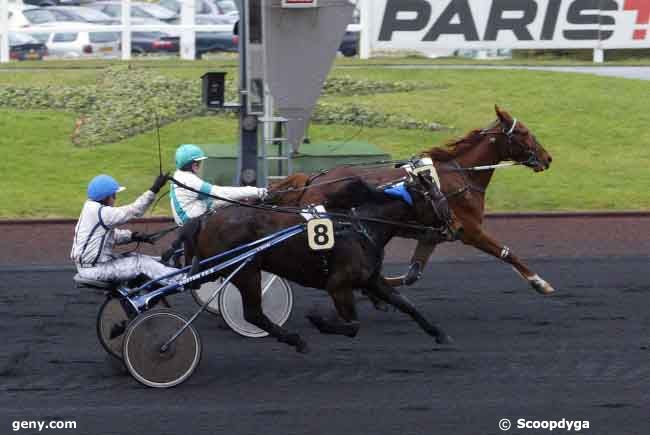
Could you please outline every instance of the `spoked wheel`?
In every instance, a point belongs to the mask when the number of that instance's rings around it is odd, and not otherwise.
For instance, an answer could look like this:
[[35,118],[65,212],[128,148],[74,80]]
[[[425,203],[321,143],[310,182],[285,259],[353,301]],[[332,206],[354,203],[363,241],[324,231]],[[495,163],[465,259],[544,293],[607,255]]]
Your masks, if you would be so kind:
[[[275,275],[266,272],[262,272],[262,305],[263,311],[272,322],[280,326],[284,325],[290,316],[293,304],[292,288],[287,281]],[[244,319],[242,301],[239,291],[234,285],[228,285],[220,294],[218,299],[219,305],[219,310],[224,320],[233,331],[243,336],[256,338],[268,336],[268,333],[251,324]]]
[[105,350],[112,356],[122,361],[122,356],[124,335],[131,319],[123,307],[119,298],[109,296],[100,307],[97,317],[96,328],[99,341]]
[[155,310],[141,314],[135,318],[128,328],[125,335],[123,352],[125,365],[132,376],[139,382],[149,387],[162,388],[169,388],[184,382],[192,375],[200,361],[202,349],[200,337],[194,327],[190,325],[171,343],[167,349],[162,349],[163,345],[187,323],[186,319],[179,314],[169,310]]
[[[123,358],[123,347],[124,335],[127,329],[129,323],[132,318],[125,310],[119,298],[109,296],[100,307],[97,317],[96,328],[99,341],[105,350],[112,356],[120,360]],[[156,305],[156,307],[160,306],[169,307],[167,300],[163,297]]]

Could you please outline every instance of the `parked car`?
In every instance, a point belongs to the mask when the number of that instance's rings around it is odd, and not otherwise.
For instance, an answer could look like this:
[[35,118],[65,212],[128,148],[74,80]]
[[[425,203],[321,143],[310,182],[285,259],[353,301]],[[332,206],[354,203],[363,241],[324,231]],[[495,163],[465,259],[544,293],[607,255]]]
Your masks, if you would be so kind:
[[[155,19],[167,23],[175,23],[178,19],[178,14],[157,4],[138,2],[131,2],[131,16],[133,24],[134,22],[133,18],[150,19]],[[106,14],[119,20],[121,20],[122,6],[120,1],[100,1],[87,5],[90,7],[97,9]]]
[[49,53],[45,44],[26,34],[10,32],[9,34],[10,58],[17,60],[41,60]]
[[19,27],[24,27],[56,21],[56,15],[54,14],[46,8],[41,8],[29,6],[17,5],[9,5],[8,9],[10,26]]
[[55,15],[58,21],[72,21],[87,22],[100,25],[105,25],[120,24],[120,21],[98,10],[89,7],[73,6],[54,6],[46,8]]
[[221,14],[225,15],[229,15],[239,19],[239,10],[236,2],[232,0],[208,0],[213,3],[218,7]]
[[[57,22],[56,25],[64,24],[71,30],[64,32],[52,32],[49,36],[46,44],[50,55],[71,58],[94,57],[115,57],[120,55],[120,32],[101,32],[75,31],[74,28],[87,28],[88,24],[76,22]],[[50,23],[41,25],[44,31],[53,24]]]
[[[36,6],[40,7],[60,5],[69,5],[78,6],[83,2],[80,0],[8,0],[9,5],[30,6]],[[90,0],[82,0],[87,2]]]
[[11,8],[11,6],[25,7],[34,6],[38,7],[47,6],[52,6],[57,4],[57,0],[8,0],[8,4]]
[[[132,32],[131,37],[132,54],[157,53],[177,53],[179,50],[179,38],[166,33],[153,31],[151,32]],[[58,21],[66,21],[85,22],[100,25],[113,25],[120,24],[120,21],[96,9],[88,7],[60,6],[47,7],[56,17]],[[146,24],[166,24],[154,19],[150,19]],[[47,34],[45,41],[50,37]]]
[[[195,45],[196,57],[199,58],[204,54],[211,52],[215,52],[219,51],[224,52],[234,52],[238,51],[238,37],[235,35],[233,30],[226,32],[197,32],[196,34]],[[195,21],[197,25],[201,25],[218,24],[215,19],[205,16],[197,16]]]
[[358,51],[359,41],[359,32],[346,31],[341,44],[339,50],[343,55],[347,57],[351,57],[357,55]]
[[[238,18],[230,14],[224,14],[214,1],[210,0],[195,0],[195,11],[196,17],[208,17],[214,19],[214,24],[233,24]],[[181,0],[160,0],[160,5],[172,11],[180,16],[181,10]]]
[[177,36],[171,36],[165,33],[159,32],[132,32],[131,39],[132,49],[132,53],[136,54],[155,53],[178,53],[180,49],[180,38]]

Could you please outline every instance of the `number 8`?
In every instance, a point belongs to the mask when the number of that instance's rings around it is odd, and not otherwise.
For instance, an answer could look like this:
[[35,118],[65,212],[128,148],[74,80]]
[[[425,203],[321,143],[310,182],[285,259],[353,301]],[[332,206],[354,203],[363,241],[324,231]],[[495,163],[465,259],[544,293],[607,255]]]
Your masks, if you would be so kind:
[[318,246],[326,246],[329,242],[328,227],[323,224],[317,224],[314,229],[315,230],[314,241]]
[[322,250],[328,250],[333,248],[335,241],[335,235],[332,221],[328,219],[314,219],[309,221],[307,226],[308,236],[308,242],[310,249],[317,251]]

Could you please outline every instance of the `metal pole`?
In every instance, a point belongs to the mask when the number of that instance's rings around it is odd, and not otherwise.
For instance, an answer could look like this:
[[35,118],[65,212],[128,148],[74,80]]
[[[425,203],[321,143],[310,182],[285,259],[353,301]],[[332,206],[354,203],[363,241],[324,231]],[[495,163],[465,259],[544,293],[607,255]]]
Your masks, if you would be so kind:
[[248,31],[249,15],[249,0],[242,0],[241,3],[239,27],[239,52],[240,74],[240,138],[238,160],[238,169],[236,177],[236,184],[257,186],[258,176],[257,172],[258,136],[258,124],[257,117],[248,113],[248,97],[249,87],[247,69],[247,54],[249,39]]
[[218,288],[211,296],[191,318],[171,337],[161,346],[160,351],[165,352],[169,349],[169,345],[179,337],[189,326],[214,300],[217,296],[230,282],[235,275],[245,266],[253,260],[254,256],[245,259],[221,284]]
[[121,46],[122,54],[121,56],[122,60],[131,60],[131,0],[122,0],[121,6],[122,20],[122,24],[125,26],[122,32],[122,44]]
[[[195,32],[192,30],[184,30],[181,34],[181,59],[190,60],[194,60],[196,57],[195,42]],[[181,7],[181,24],[186,25],[195,25],[195,0],[183,0]]]
[[6,63],[10,61],[10,48],[8,39],[9,33],[8,24],[8,0],[0,0],[0,63]]

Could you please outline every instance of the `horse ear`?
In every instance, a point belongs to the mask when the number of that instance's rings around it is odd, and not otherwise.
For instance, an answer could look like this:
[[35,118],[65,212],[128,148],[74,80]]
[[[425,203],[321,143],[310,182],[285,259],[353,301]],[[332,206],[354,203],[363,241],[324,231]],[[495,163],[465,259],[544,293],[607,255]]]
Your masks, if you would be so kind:
[[511,118],[507,112],[501,110],[498,105],[495,104],[495,111],[498,117],[501,122],[502,123],[507,125],[511,120]]

